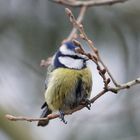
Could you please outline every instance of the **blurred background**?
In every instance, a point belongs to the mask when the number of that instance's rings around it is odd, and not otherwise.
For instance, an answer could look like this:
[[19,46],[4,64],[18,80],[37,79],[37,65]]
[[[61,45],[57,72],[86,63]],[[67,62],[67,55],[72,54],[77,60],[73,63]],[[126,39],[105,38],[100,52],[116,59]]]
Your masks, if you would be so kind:
[[[63,39],[65,39],[71,31],[72,27],[64,11],[64,7],[60,5],[52,3],[47,0],[0,0],[0,140],[54,140],[58,139],[65,140],[115,140],[140,140],[140,86],[135,86],[128,90],[123,90],[116,95],[112,93],[108,93],[96,101],[92,106],[91,111],[84,109],[69,116],[65,116],[68,123],[67,125],[63,124],[59,119],[52,120],[48,126],[43,128],[36,126],[36,122],[11,122],[4,118],[5,114],[21,115],[25,116],[36,117],[40,116],[41,110],[40,108],[44,101],[44,82],[46,74],[46,69],[39,66],[41,59],[45,59],[53,55]],[[140,0],[129,0],[128,2],[111,6],[104,6],[91,8],[87,11],[86,16],[83,22],[86,31],[90,38],[94,40],[95,45],[100,51],[102,59],[111,71],[115,78],[120,84],[135,79],[140,76]],[[103,89],[102,80],[97,72],[96,67],[93,63],[89,62],[93,75],[93,89],[92,96],[94,96]],[[72,10],[77,17],[79,9],[72,9]]]

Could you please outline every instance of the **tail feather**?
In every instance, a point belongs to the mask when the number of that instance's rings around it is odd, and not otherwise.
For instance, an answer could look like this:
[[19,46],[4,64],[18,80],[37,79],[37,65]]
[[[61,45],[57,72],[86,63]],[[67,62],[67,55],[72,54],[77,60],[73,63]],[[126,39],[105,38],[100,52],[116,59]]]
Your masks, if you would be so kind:
[[[40,118],[44,118],[48,116],[48,115],[52,113],[52,111],[47,107],[45,107],[40,117]],[[42,120],[38,121],[37,127],[38,126],[46,126],[49,122],[49,120]]]

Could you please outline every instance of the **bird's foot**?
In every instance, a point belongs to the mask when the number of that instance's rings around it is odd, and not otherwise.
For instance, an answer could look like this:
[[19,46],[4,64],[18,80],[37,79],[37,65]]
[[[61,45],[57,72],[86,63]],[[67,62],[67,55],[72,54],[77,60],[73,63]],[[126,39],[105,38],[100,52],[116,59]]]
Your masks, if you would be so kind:
[[67,122],[64,117],[64,115],[65,115],[63,111],[59,110],[59,114],[60,112],[59,117],[61,120],[61,122],[62,120],[64,124],[67,124]]
[[84,99],[81,103],[81,105],[85,105],[85,106],[89,111],[91,107],[91,101],[88,99]]

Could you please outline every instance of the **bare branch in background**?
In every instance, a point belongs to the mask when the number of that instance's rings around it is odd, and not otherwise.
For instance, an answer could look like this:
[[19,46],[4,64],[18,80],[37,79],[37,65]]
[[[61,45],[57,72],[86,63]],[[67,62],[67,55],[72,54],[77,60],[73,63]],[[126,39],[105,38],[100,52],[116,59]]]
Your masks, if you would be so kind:
[[51,1],[62,5],[74,7],[78,7],[87,6],[87,7],[96,6],[111,5],[118,3],[122,3],[127,1],[129,0],[90,0],[84,1],[80,0],[82,1],[78,0],[74,0],[76,1],[70,0],[51,0]]
[[41,60],[40,66],[43,67],[47,67],[51,64],[52,58],[53,57],[50,57],[45,60]]

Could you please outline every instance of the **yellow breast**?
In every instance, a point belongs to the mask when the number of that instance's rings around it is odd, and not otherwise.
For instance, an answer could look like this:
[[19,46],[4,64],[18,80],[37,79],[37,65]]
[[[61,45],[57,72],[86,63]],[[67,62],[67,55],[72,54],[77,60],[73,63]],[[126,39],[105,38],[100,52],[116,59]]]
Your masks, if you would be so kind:
[[53,111],[61,109],[64,111],[65,110],[70,109],[70,104],[74,102],[75,98],[76,98],[74,94],[76,94],[76,88],[79,78],[81,78],[81,81],[83,85],[83,91],[84,89],[86,94],[87,92],[89,98],[90,96],[92,84],[92,76],[90,70],[87,68],[79,70],[69,69],[63,68],[59,68],[57,69],[56,69],[52,72],[51,73],[49,77],[48,87],[45,93],[45,99],[47,103],[49,108]]

